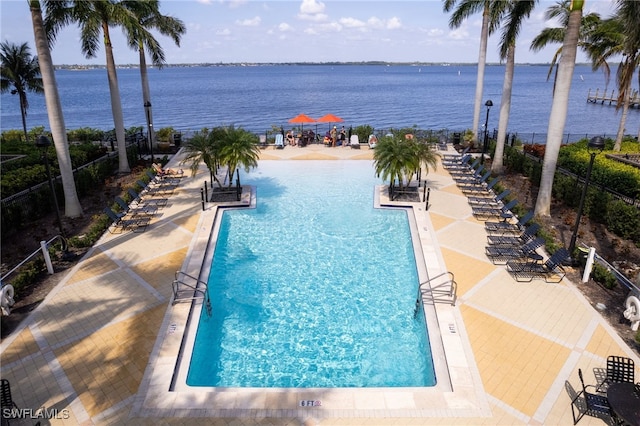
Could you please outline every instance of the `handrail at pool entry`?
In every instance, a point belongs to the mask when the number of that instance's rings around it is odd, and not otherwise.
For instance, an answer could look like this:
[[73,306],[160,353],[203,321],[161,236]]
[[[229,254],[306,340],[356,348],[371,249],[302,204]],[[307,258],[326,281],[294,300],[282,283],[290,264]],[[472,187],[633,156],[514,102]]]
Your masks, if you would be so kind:
[[[425,281],[420,283],[418,296],[416,302],[416,309],[423,300],[428,303],[446,303],[455,306],[457,298],[457,284],[453,272],[447,271]],[[439,280],[437,284],[432,284],[435,280]],[[422,287],[429,284],[429,288],[424,288]]]
[[[189,301],[202,300],[207,312],[208,316],[211,316],[212,310],[209,295],[207,289],[207,283],[191,275],[181,271],[176,271],[175,278],[172,283],[173,298],[172,305],[174,305],[180,301]],[[184,282],[187,278],[191,283]]]

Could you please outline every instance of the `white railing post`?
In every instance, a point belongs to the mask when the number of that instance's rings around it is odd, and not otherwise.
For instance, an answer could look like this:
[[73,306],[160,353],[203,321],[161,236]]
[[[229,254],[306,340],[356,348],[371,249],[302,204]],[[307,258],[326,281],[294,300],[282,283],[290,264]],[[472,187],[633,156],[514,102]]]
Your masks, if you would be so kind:
[[588,282],[592,269],[595,256],[595,249],[594,247],[590,247],[588,254],[587,261],[586,259],[585,269],[583,274],[582,281],[584,283]]
[[48,249],[47,242],[45,241],[41,241],[40,243],[43,255],[47,268],[49,274],[54,274],[54,271],[50,256]]

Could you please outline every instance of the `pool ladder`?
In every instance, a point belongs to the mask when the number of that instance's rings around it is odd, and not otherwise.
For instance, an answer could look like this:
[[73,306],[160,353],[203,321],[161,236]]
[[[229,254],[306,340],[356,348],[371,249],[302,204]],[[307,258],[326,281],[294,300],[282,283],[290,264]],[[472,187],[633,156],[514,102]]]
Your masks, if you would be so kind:
[[212,309],[209,294],[207,290],[207,283],[182,271],[176,271],[175,278],[172,283],[173,298],[172,305],[174,305],[179,302],[186,301],[202,300],[203,304],[208,316],[211,317],[212,313]]
[[418,294],[416,301],[416,315],[419,307],[422,303],[434,304],[437,303],[446,303],[455,306],[457,298],[457,283],[452,272],[447,271],[432,278],[424,282],[419,285]]

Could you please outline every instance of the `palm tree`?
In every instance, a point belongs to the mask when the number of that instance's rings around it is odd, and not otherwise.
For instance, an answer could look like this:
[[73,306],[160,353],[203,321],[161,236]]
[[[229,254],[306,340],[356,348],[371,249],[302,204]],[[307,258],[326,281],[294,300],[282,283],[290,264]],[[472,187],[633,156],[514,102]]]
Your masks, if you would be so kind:
[[19,45],[6,41],[0,44],[0,92],[5,93],[10,91],[12,95],[18,94],[23,128],[25,138],[25,142],[28,142],[28,135],[26,122],[26,118],[29,105],[27,98],[27,92],[42,93],[44,92],[37,56],[32,57],[27,42]]
[[493,174],[501,174],[503,171],[503,157],[506,134],[510,112],[512,90],[515,65],[515,58],[516,40],[523,22],[525,18],[528,18],[535,5],[538,0],[529,0],[513,1],[507,2],[502,2],[505,8],[506,18],[506,22],[502,34],[500,46],[500,56],[502,61],[506,59],[505,74],[503,85],[502,97],[500,105],[500,113],[496,145],[491,168]]
[[36,48],[42,80],[48,117],[57,157],[62,182],[65,204],[65,216],[72,218],[82,216],[82,209],[77,194],[67,139],[66,128],[56,82],[54,69],[43,21],[39,0],[30,0],[29,5],[31,13]]
[[444,0],[443,11],[450,12],[457,5],[456,9],[450,17],[449,24],[450,28],[459,28],[465,20],[475,13],[482,12],[482,22],[479,53],[478,66],[472,128],[473,136],[472,142],[476,144],[478,140],[478,129],[480,118],[480,114],[482,103],[484,75],[485,71],[488,37],[495,27],[496,20],[492,16],[492,6],[496,5],[500,7],[501,0]]
[[[537,52],[546,47],[548,44],[555,43],[560,45],[553,56],[547,76],[547,80],[550,78],[554,70],[557,69],[557,62],[562,52],[562,45],[565,35],[570,13],[570,8],[571,0],[558,0],[556,4],[548,8],[545,13],[545,20],[557,20],[561,23],[559,27],[548,27],[542,30],[532,41],[530,48],[532,51]],[[600,21],[600,16],[596,13],[590,13],[582,17],[578,45],[583,48],[583,42]]]
[[570,13],[565,34],[553,98],[548,127],[547,138],[540,187],[534,211],[535,215],[550,216],[551,199],[553,182],[555,174],[558,156],[562,140],[567,115],[569,94],[572,81],[579,38],[584,0],[573,0],[570,6]]
[[593,69],[603,68],[605,72],[605,77],[608,81],[610,74],[610,70],[607,60],[620,54],[622,58],[617,70],[618,99],[616,105],[616,109],[622,108],[621,118],[614,146],[615,152],[620,150],[630,103],[630,95],[633,76],[640,63],[640,30],[637,25],[640,20],[640,4],[637,2],[619,1],[617,11],[611,19],[603,20],[591,33],[585,49],[592,61]]
[[233,177],[238,167],[242,166],[247,173],[252,168],[257,167],[260,154],[259,141],[258,136],[240,127],[229,126],[221,128],[214,132],[217,138],[217,142],[220,146],[219,153],[219,160],[221,165],[226,165],[228,174],[229,187],[231,187],[233,182]]
[[70,23],[77,23],[81,29],[81,46],[86,58],[94,58],[100,46],[101,34],[105,49],[107,73],[110,90],[112,112],[119,155],[119,173],[130,173],[127,156],[124,123],[118,81],[109,28],[113,26],[121,26],[127,31],[142,31],[137,18],[122,2],[106,0],[60,0],[60,1],[47,1],[47,14],[45,22],[45,27],[50,40],[54,40],[59,30]]
[[[156,40],[146,31],[138,31],[134,27],[127,34],[129,47],[139,51],[140,70],[142,87],[143,105],[149,105],[148,118],[148,127],[151,133],[150,138],[151,143],[155,143],[155,135],[153,132],[153,116],[151,108],[150,93],[148,78],[145,49],[150,53],[153,65],[161,69],[166,64],[164,52],[162,48]],[[177,46],[179,46],[181,37],[186,31],[186,27],[182,21],[174,17],[162,15],[159,11],[159,1],[155,0],[151,0],[143,2],[136,0],[124,0],[123,5],[132,11],[137,18],[140,26],[145,29],[155,29],[163,35],[169,36]]]

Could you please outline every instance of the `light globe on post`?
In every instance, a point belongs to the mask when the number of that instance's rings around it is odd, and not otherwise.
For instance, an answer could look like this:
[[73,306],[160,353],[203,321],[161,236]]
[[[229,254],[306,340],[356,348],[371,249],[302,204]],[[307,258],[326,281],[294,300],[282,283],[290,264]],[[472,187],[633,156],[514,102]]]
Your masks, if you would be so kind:
[[150,151],[151,158],[151,162],[154,163],[153,146],[152,126],[151,119],[151,109],[152,105],[150,101],[145,101],[144,105],[146,116],[148,132],[147,133],[147,138]]
[[586,173],[585,182],[581,196],[576,220],[573,231],[568,250],[573,259],[573,253],[575,249],[576,241],[581,218],[583,211],[586,195],[594,162],[596,155],[604,150],[605,144],[604,138],[597,136],[590,139],[588,143],[588,151],[590,155],[590,161]]
[[484,163],[484,157],[487,150],[488,144],[488,122],[490,109],[493,105],[493,103],[490,99],[485,102],[485,106],[487,107],[485,124],[484,135],[482,154],[481,156],[482,158],[481,162]]
[[37,138],[35,143],[36,147],[40,149],[42,158],[44,162],[46,169],[47,176],[54,204],[55,213],[56,213],[57,222],[61,236],[65,238],[65,235],[62,223],[58,205],[57,197],[53,181],[51,175],[47,152],[48,149],[51,145],[51,141],[46,135],[42,135]]

